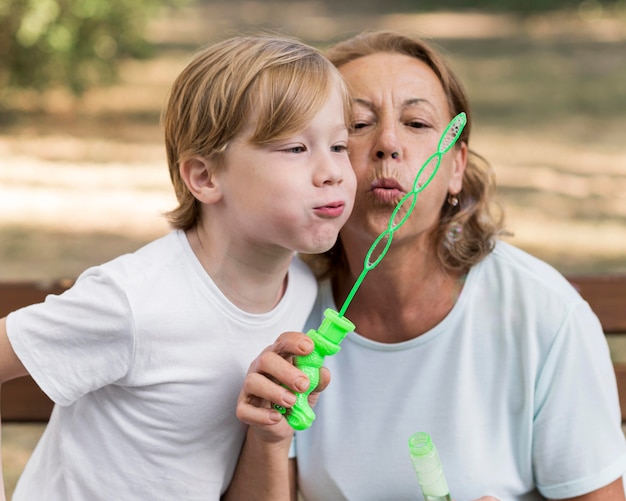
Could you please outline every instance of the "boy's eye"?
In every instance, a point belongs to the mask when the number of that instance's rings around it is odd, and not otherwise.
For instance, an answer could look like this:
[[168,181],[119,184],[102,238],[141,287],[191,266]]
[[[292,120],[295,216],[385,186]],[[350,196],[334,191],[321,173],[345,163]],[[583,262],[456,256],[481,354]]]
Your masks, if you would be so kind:
[[347,151],[347,146],[342,144],[340,144],[331,147],[331,151],[337,153],[342,153]]
[[306,151],[306,148],[303,146],[295,146],[287,148],[284,151],[291,153],[302,153]]

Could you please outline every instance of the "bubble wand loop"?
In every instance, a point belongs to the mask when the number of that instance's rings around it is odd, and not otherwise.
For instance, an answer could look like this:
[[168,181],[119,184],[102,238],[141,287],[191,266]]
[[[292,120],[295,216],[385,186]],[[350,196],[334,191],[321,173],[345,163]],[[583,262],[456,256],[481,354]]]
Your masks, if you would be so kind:
[[[316,416],[308,403],[308,397],[310,393],[319,383],[319,370],[322,366],[325,356],[332,355],[340,351],[340,344],[347,333],[354,330],[355,326],[344,315],[357,291],[367,274],[380,263],[386,254],[393,240],[393,233],[403,225],[411,214],[415,206],[418,194],[428,186],[439,169],[443,155],[452,148],[460,136],[467,122],[466,114],[462,112],[453,118],[442,133],[437,149],[423,164],[416,175],[411,191],[404,195],[392,212],[387,229],[382,232],[375,240],[365,256],[363,269],[343,304],[339,312],[329,309],[324,312],[325,317],[320,326],[317,330],[311,329],[306,334],[314,340],[315,349],[308,355],[295,358],[295,365],[306,374],[310,382],[309,390],[304,393],[296,393],[296,402],[290,410],[277,405],[273,406],[286,416],[286,420],[295,430],[303,430],[310,427]],[[423,184],[419,184],[419,180],[426,168],[435,159],[436,163],[431,173]],[[410,200],[410,205],[402,218],[394,225],[395,219],[402,206]],[[371,262],[372,254],[384,238],[386,240],[383,249],[375,260]]]
[[[454,146],[466,123],[466,113],[460,113],[448,124],[439,141],[437,151],[430,156],[423,164],[415,177],[412,189],[399,201],[391,215],[387,229],[376,238],[366,255],[363,269],[343,304],[338,315],[343,317],[353,298],[368,272],[377,266],[385,256],[393,240],[393,235],[406,221],[411,214],[415,206],[418,194],[428,186],[437,172],[444,154]],[[436,158],[436,164],[427,180],[420,185],[419,180],[426,168]],[[397,214],[410,198],[410,205],[406,213],[397,224],[393,224]],[[386,238],[386,242],[380,254],[372,264],[370,260],[373,253],[381,241]]]

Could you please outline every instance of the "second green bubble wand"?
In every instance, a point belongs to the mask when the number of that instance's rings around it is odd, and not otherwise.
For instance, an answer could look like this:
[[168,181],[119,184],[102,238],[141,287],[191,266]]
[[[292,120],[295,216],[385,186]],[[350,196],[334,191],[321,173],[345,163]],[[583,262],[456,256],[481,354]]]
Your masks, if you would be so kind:
[[[323,364],[325,356],[333,355],[339,351],[341,342],[347,334],[355,329],[355,325],[344,316],[353,298],[366,275],[382,261],[392,243],[393,235],[405,222],[413,211],[419,193],[427,187],[437,172],[444,154],[452,148],[460,136],[467,122],[466,114],[462,112],[453,118],[441,135],[436,152],[427,159],[418,171],[411,190],[397,204],[391,215],[388,226],[375,240],[365,256],[363,269],[343,304],[339,312],[329,308],[324,311],[325,318],[318,329],[310,329],[306,334],[314,341],[315,349],[308,355],[295,358],[295,365],[306,374],[310,382],[309,391],[302,393],[296,393],[296,403],[289,409],[277,405],[273,406],[285,415],[287,422],[296,430],[304,430],[311,426],[315,418],[315,414],[307,401],[311,391],[316,388],[319,382],[319,370]],[[420,184],[419,180],[426,169],[433,161],[435,164],[426,181]],[[396,224],[395,220],[405,203],[409,203],[406,212]],[[372,255],[379,245],[383,245],[380,254],[372,262]]]

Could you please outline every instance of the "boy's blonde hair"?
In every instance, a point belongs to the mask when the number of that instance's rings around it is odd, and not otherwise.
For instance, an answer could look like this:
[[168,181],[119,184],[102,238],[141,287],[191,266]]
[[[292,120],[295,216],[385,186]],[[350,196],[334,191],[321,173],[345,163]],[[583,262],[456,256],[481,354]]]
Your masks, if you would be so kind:
[[252,120],[256,120],[256,129],[250,141],[256,145],[264,145],[297,134],[305,128],[327,101],[333,89],[339,89],[343,96],[345,123],[349,126],[350,101],[341,77],[335,67],[316,49],[291,38],[266,35],[256,35],[231,38],[201,50],[180,74],[174,83],[162,117],[170,175],[178,201],[179,206],[166,215],[173,228],[187,230],[197,223],[200,212],[199,203],[188,190],[180,174],[179,167],[182,161],[198,156],[212,160],[219,166],[229,144]]

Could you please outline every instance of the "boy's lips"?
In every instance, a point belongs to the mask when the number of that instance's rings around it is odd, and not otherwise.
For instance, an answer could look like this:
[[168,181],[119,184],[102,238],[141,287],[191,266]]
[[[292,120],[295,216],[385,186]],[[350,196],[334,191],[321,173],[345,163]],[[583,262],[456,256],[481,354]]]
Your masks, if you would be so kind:
[[340,201],[334,201],[336,202],[331,202],[322,206],[315,207],[314,211],[318,216],[325,217],[338,217],[342,215],[345,209],[345,203]]

